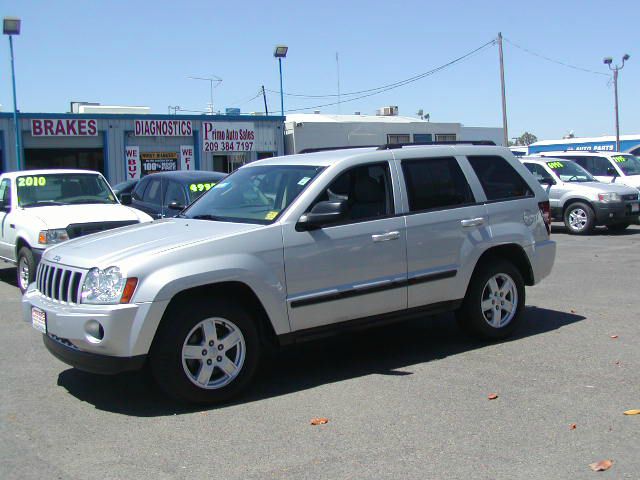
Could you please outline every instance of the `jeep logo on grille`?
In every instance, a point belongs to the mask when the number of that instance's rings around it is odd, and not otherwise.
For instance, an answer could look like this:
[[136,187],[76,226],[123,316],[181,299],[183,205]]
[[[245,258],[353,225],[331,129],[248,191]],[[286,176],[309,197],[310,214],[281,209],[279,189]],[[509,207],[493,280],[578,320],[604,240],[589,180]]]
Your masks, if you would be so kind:
[[62,258],[58,255],[57,255],[51,259],[55,262],[59,262],[61,259]]

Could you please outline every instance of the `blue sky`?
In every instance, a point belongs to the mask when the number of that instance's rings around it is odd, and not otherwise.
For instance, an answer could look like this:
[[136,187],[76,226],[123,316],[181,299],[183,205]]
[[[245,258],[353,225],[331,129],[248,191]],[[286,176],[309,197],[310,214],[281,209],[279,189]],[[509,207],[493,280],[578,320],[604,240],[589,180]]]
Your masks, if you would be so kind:
[[[19,109],[26,112],[66,112],[72,100],[124,105],[147,105],[156,113],[166,113],[169,105],[203,111],[209,99],[209,85],[186,77],[218,75],[224,82],[213,91],[216,110],[239,105],[243,112],[263,110],[261,97],[244,104],[264,84],[267,89],[279,90],[277,62],[272,56],[274,44],[283,43],[290,47],[283,64],[285,92],[312,95],[337,94],[336,51],[340,58],[340,86],[343,94],[392,83],[432,69],[466,53],[496,37],[500,30],[507,39],[540,54],[602,73],[608,72],[601,59],[607,55],[619,60],[625,52],[632,56],[620,75],[621,133],[640,133],[640,4],[636,1],[441,2],[417,1],[251,1],[64,1],[0,0],[0,14],[20,16],[23,20],[22,34],[14,40]],[[505,59],[510,137],[527,130],[542,138],[558,138],[572,129],[577,136],[613,134],[613,89],[605,76],[581,72],[542,60],[505,43]],[[377,106],[398,105],[401,115],[414,115],[420,108],[430,113],[432,121],[450,121],[472,126],[501,126],[498,49],[494,46],[430,77],[378,95],[340,105],[340,113],[374,113]],[[12,111],[9,48],[6,36],[0,46],[0,101],[3,111]],[[334,102],[333,98],[313,100],[285,96],[285,110]],[[279,95],[268,94],[269,110],[279,111]],[[326,113],[338,113],[338,106],[319,108]]]

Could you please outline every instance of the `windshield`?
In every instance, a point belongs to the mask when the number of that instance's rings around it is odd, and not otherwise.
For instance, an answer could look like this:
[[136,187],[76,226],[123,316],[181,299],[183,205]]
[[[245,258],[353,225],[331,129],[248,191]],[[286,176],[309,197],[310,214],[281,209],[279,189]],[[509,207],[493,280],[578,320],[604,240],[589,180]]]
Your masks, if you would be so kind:
[[323,168],[315,166],[267,165],[241,168],[216,185],[191,206],[181,215],[188,218],[251,223],[267,224],[275,221],[282,211],[286,209],[307,185],[314,179]]
[[110,188],[102,176],[94,174],[72,173],[62,174],[44,174],[20,176],[16,178],[18,200],[19,206],[24,207],[48,205],[89,204],[113,204],[117,202]]
[[553,170],[556,175],[564,182],[596,182],[597,180],[588,172],[575,162],[566,160],[560,161],[552,161],[546,162],[548,167]]
[[640,175],[640,158],[632,155],[617,155],[612,157],[613,160],[623,172],[626,176],[633,175]]

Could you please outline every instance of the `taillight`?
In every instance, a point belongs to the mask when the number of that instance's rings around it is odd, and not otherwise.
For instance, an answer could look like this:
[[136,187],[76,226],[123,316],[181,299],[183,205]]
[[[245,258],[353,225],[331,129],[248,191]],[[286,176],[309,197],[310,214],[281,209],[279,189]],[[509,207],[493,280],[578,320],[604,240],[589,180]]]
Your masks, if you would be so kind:
[[551,230],[550,205],[550,201],[546,201],[542,202],[539,202],[538,205],[548,233],[550,236]]

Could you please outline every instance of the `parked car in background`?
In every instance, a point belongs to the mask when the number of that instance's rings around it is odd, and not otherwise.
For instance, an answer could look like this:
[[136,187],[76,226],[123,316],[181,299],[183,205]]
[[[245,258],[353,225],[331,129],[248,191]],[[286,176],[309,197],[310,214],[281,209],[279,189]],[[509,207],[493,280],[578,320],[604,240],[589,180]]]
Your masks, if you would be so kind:
[[617,183],[640,189],[640,158],[627,153],[597,151],[599,152],[566,151],[561,152],[545,152],[537,154],[538,156],[549,157],[572,160],[577,163],[590,173],[599,181],[606,183]]
[[570,234],[590,234],[597,225],[606,225],[609,230],[622,231],[632,223],[637,223],[640,212],[639,191],[633,188],[623,185],[611,184],[599,182],[588,172],[575,162],[558,158],[524,157],[520,159],[525,166],[547,190],[549,195],[551,216],[554,220],[563,221]]
[[139,180],[126,180],[128,181],[121,182],[112,187],[113,190],[118,200],[122,200],[121,199],[122,194],[130,194],[133,190],[137,184]]
[[[108,373],[139,369],[148,362],[147,370],[166,392],[182,400],[201,403],[224,402],[246,389],[268,349],[325,335],[453,310],[464,329],[482,338],[497,339],[509,336],[523,319],[526,286],[540,282],[553,268],[556,246],[550,235],[548,194],[505,147],[445,144],[429,146],[401,146],[353,149],[280,157],[248,163],[227,177],[175,218],[75,241],[46,251],[36,281],[22,298],[24,319],[41,333],[47,349],[61,360],[86,371]],[[70,300],[51,287],[50,272],[79,272],[81,279]],[[151,183],[162,177],[158,174],[147,178]]]
[[[0,176],[0,257],[6,261],[17,264],[17,283],[23,293],[34,279],[37,265],[43,252],[47,247],[70,239],[105,230],[153,220],[144,213],[120,204],[103,176],[99,172],[84,170],[33,170],[5,173]],[[69,288],[68,279],[57,278],[55,288]]]
[[123,204],[129,204],[133,207],[143,211],[154,218],[174,217],[188,205],[223,179],[227,174],[218,172],[204,171],[174,171],[170,172],[161,172],[143,177],[134,188],[130,195],[125,194],[121,197]]

